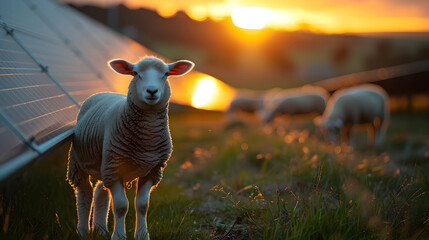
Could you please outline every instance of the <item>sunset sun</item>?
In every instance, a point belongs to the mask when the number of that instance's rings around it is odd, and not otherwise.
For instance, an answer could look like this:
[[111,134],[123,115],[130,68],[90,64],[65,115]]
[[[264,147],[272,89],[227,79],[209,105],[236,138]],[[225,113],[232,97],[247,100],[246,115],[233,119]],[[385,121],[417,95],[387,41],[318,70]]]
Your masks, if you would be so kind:
[[232,20],[235,26],[246,29],[260,29],[264,28],[267,23],[271,20],[271,12],[267,9],[259,7],[237,7],[232,10],[231,15]]
[[194,95],[193,94],[192,101],[192,105],[197,108],[200,108],[207,104],[212,97],[216,90],[216,83],[213,79],[208,77],[209,78],[205,78],[200,81]]

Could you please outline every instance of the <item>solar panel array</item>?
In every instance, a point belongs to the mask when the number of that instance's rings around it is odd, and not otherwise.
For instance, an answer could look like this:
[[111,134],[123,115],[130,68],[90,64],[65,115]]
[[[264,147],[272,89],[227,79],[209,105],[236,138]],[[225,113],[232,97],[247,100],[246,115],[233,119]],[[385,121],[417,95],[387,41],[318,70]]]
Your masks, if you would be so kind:
[[[425,73],[429,72],[429,60],[424,60],[422,61],[409,63],[405,64],[382,68],[361,72],[349,74],[320,81],[313,83],[313,85],[320,86],[328,90],[329,91],[333,91],[341,88],[345,88],[361,84],[376,82],[380,84],[382,81],[403,78],[414,74]],[[403,85],[407,86],[411,82],[407,82],[402,79],[400,79]],[[428,91],[428,84],[424,83],[425,87],[420,90]],[[400,89],[400,93],[404,91],[404,89]],[[393,82],[389,82],[390,85],[394,84]],[[426,82],[426,79],[421,80]]]
[[[127,38],[122,36],[68,7],[49,0],[0,0],[0,180],[46,151],[59,142],[71,136],[72,132],[80,106],[87,97],[98,92],[112,91],[124,93],[129,80],[128,76],[121,76],[114,73],[108,68],[106,62],[113,58],[123,58],[131,61],[138,60],[140,56],[155,55],[147,49]],[[116,83],[123,81],[120,85]]]

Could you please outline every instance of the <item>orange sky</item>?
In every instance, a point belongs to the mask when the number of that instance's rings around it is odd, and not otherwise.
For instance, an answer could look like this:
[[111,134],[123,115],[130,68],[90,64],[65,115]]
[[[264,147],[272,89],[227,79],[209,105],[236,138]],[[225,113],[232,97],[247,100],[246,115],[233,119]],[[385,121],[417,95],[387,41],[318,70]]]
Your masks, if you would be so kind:
[[265,27],[278,29],[293,30],[299,29],[303,26],[329,33],[360,32],[388,32],[429,31],[429,0],[321,0],[240,0],[207,0],[203,1],[193,0],[83,0],[62,0],[67,2],[82,3],[88,3],[100,5],[109,5],[121,3],[126,5],[130,8],[138,8],[143,7],[155,10],[162,16],[167,17],[174,15],[176,11],[182,10],[188,13],[190,17],[196,20],[203,20],[209,17],[215,20],[223,19],[230,16],[231,11],[238,6],[256,6],[265,8],[269,10],[271,14],[270,20]]

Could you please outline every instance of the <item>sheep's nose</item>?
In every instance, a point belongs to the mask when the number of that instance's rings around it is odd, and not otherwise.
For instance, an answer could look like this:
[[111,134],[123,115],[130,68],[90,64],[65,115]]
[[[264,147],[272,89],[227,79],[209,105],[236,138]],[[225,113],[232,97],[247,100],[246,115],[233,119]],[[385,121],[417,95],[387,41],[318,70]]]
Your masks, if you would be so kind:
[[147,91],[146,89],[147,93],[151,94],[152,95],[153,95],[159,91],[157,89],[153,90],[147,89]]

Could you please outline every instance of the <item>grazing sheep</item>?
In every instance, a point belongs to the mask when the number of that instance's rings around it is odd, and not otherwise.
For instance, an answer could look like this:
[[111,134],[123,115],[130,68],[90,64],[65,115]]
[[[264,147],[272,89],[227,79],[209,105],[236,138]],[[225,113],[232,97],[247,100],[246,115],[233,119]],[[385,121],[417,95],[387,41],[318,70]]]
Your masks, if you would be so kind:
[[[168,123],[168,106],[171,93],[167,75],[182,75],[190,71],[195,65],[191,62],[183,60],[168,64],[156,58],[148,57],[135,64],[122,60],[113,60],[109,62],[112,69],[119,73],[134,76],[129,85],[128,96],[114,93],[102,93],[96,94],[87,99],[82,106],[77,119],[72,146],[69,154],[68,171],[67,178],[76,191],[78,218],[77,232],[83,237],[89,233],[89,220],[92,204],[94,205],[92,231],[96,230],[102,233],[107,231],[107,219],[111,196],[113,200],[113,210],[115,221],[112,239],[125,238],[125,216],[128,210],[128,202],[124,189],[124,184],[138,178],[138,182],[135,200],[136,218],[135,239],[149,239],[146,220],[151,188],[158,184],[162,177],[162,172],[172,152],[172,146]],[[93,190],[90,180],[90,176],[101,180],[95,188],[93,198]]]
[[293,116],[307,114],[316,113],[320,115],[323,114],[329,94],[326,90],[320,87],[306,86],[300,88],[288,89],[280,91],[275,91],[274,94],[267,93],[264,102],[264,108],[260,113],[262,118],[264,119],[266,123],[270,123],[276,116],[281,115],[288,115]]
[[254,114],[258,112],[263,106],[263,98],[264,94],[262,92],[251,90],[239,90],[236,94],[234,98],[231,102],[229,107],[227,111],[228,116],[230,119],[234,119],[234,116],[239,112],[249,113]]
[[340,140],[348,142],[349,144],[351,128],[357,125],[368,125],[372,128],[369,128],[370,132],[373,132],[375,144],[380,145],[383,141],[383,136],[388,124],[389,118],[389,101],[388,96],[384,89],[376,85],[368,84],[336,91],[328,102],[327,108],[322,116],[314,120],[315,124],[317,125],[325,132],[329,135],[329,139],[333,142]]

